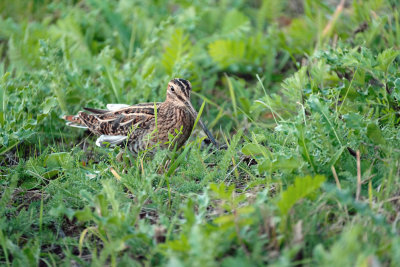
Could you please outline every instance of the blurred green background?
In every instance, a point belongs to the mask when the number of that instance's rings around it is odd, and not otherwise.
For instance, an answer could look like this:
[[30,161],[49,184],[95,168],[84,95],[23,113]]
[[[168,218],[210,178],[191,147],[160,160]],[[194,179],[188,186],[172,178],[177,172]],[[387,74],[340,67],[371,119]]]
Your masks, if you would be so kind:
[[[78,266],[131,265],[208,266],[396,266],[399,261],[400,137],[400,84],[399,61],[400,31],[399,4],[397,0],[318,1],[314,0],[204,0],[200,1],[70,0],[2,0],[0,8],[0,265],[55,266],[60,264]],[[198,128],[181,151],[160,151],[153,157],[124,155],[122,162],[115,159],[120,149],[96,148],[93,137],[86,132],[68,128],[60,117],[66,114],[74,114],[85,106],[103,108],[109,103],[131,104],[164,100],[168,81],[176,77],[190,80],[193,86],[192,102],[197,110],[205,102],[202,119],[226,149],[216,151],[201,145],[204,135]]]

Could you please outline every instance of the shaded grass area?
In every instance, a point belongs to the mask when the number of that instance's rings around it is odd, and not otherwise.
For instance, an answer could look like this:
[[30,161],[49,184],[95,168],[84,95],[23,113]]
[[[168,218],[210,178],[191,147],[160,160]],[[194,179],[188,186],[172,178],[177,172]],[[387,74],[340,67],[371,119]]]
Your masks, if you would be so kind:
[[[162,265],[234,266],[259,265],[305,265],[332,266],[397,265],[400,246],[399,230],[400,154],[399,114],[400,85],[399,64],[400,24],[397,1],[167,1],[35,1],[0,2],[0,263],[7,265]],[[193,86],[192,104],[198,108],[206,102],[202,117],[224,148],[218,150],[204,142],[204,135],[198,128],[180,151],[160,150],[152,157],[145,151],[136,158],[126,152],[120,161],[116,157],[123,148],[107,149],[96,147],[89,133],[66,127],[59,116],[76,112],[85,106],[102,108],[108,103],[138,103],[164,100],[166,83],[175,76],[190,80]]]

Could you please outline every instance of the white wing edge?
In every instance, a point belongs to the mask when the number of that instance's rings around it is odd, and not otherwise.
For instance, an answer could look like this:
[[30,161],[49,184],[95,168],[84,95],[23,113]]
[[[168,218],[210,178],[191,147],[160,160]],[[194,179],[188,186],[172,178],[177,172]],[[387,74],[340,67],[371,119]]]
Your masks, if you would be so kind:
[[89,127],[82,125],[81,125],[71,122],[67,122],[66,125],[72,127],[77,128],[86,129]]
[[129,107],[129,105],[125,104],[107,104],[106,106],[108,110],[113,111],[115,111],[120,109]]

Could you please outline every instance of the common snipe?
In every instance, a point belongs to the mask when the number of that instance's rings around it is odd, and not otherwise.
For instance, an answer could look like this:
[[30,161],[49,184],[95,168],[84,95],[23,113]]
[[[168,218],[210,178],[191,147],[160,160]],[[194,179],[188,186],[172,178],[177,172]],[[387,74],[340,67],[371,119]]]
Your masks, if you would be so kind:
[[[169,82],[167,88],[166,101],[157,103],[143,103],[135,105],[115,104],[111,104],[107,105],[107,110],[88,108],[83,109],[92,113],[90,114],[81,111],[76,115],[63,116],[68,121],[68,125],[73,127],[86,128],[96,135],[100,135],[96,142],[97,146],[105,146],[109,145],[113,146],[126,144],[130,151],[135,154],[142,150],[150,148],[157,144],[162,148],[175,147],[173,146],[181,147],[189,137],[193,127],[197,114],[190,101],[191,85],[189,81],[177,78]],[[200,119],[198,122],[212,143],[217,146],[216,141]],[[171,147],[171,135],[173,135],[172,143]]]

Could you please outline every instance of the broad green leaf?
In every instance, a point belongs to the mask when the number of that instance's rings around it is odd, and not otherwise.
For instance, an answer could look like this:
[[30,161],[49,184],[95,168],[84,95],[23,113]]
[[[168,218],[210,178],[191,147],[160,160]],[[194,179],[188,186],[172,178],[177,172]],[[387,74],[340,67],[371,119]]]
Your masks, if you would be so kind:
[[57,99],[54,97],[48,97],[43,103],[41,106],[43,111],[43,114],[48,114],[53,108],[57,106]]
[[382,134],[381,129],[374,123],[369,123],[367,127],[367,134],[368,138],[376,144],[379,145],[385,145],[386,143],[386,141]]
[[107,219],[107,224],[113,225],[118,227],[119,226],[121,225],[121,218],[118,216],[112,216]]
[[69,153],[65,152],[60,152],[56,153],[53,153],[48,155],[45,160],[44,162],[45,166],[51,169],[58,168],[64,166],[67,161],[68,161],[70,157]]
[[27,190],[31,190],[37,188],[38,188],[41,183],[41,180],[37,178],[39,177],[34,176],[36,177],[28,177],[24,179],[24,180],[20,186],[23,189]]
[[342,147],[338,150],[337,151],[332,157],[328,164],[328,167],[334,166],[342,154],[343,152],[346,148],[344,145],[343,147]]
[[59,174],[60,171],[57,169],[51,169],[51,170],[44,173],[41,175],[47,179],[50,179],[54,177]]
[[283,215],[287,215],[292,207],[300,200],[316,190],[322,185],[322,183],[326,180],[324,176],[320,175],[316,175],[313,179],[311,176],[301,177],[296,177],[294,184],[289,186],[286,190],[281,193],[281,196],[277,203],[277,205]]
[[237,209],[237,213],[240,215],[253,213],[255,210],[254,206],[252,206],[248,205],[248,206],[241,207]]
[[278,156],[275,160],[272,161],[267,158],[260,165],[259,163],[258,169],[260,173],[267,171],[273,172],[277,171],[290,172],[300,167],[302,162],[300,159],[294,157],[286,158],[282,156]]
[[228,12],[225,17],[223,23],[222,29],[222,33],[225,34],[237,35],[250,29],[250,21],[248,17],[241,12],[237,10],[233,10],[229,12]]
[[378,64],[377,69],[381,70],[385,72],[387,71],[390,65],[396,58],[400,53],[400,51],[396,50],[393,50],[393,48],[388,48],[378,55],[377,59],[379,66]]
[[213,220],[214,222],[215,223],[219,225],[224,225],[226,227],[233,226],[234,224],[235,216],[232,214],[228,214],[230,215],[223,215],[218,217]]
[[217,40],[209,44],[208,49],[209,53],[213,60],[217,62],[223,69],[234,63],[239,63],[244,60],[245,56],[246,48],[246,43],[241,40]]
[[267,156],[271,155],[271,153],[266,147],[259,144],[249,143],[250,144],[246,144],[242,149],[242,153],[248,156],[261,155],[267,155]]
[[219,184],[212,183],[209,185],[210,189],[217,195],[215,196],[217,199],[230,200],[232,197],[233,192],[235,188],[235,186],[234,185],[230,185],[229,187],[226,186],[224,182],[223,182]]
[[76,211],[74,214],[74,215],[78,220],[79,221],[83,222],[91,220],[93,217],[93,215],[89,207],[87,206],[85,206],[85,208],[81,210]]
[[38,123],[42,121],[43,119],[47,117],[49,112],[54,108],[57,106],[58,102],[56,98],[54,97],[49,97],[42,103],[41,107],[42,109],[42,113],[38,115],[37,120]]

